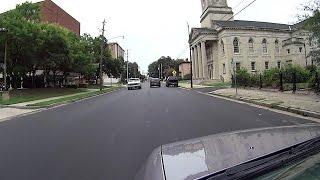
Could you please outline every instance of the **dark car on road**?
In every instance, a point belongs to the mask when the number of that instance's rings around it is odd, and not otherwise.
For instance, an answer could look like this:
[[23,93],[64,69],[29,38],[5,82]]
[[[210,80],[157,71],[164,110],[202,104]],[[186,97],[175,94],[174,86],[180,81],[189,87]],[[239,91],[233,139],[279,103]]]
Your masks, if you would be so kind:
[[153,86],[161,87],[161,82],[159,78],[151,78],[150,81],[150,87],[155,87]]
[[175,86],[173,87],[178,87],[178,78],[174,76],[169,76],[166,81],[166,87]]
[[319,179],[320,175],[320,127],[317,123],[307,125],[299,125],[246,130],[220,134],[189,140],[168,144],[155,149],[145,164],[140,170],[135,178],[141,180],[188,180],[199,179],[203,180],[228,179],[258,179],[262,180],[289,179]]

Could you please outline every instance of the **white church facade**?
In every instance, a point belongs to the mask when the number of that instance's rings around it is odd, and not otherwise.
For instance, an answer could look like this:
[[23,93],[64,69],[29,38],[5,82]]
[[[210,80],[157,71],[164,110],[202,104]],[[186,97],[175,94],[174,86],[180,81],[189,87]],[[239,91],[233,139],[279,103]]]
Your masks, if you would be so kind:
[[249,72],[258,73],[275,67],[280,68],[288,64],[295,64],[303,66],[311,65],[311,58],[307,58],[307,54],[311,51],[311,45],[308,39],[308,32],[301,29],[301,23],[291,25],[287,24],[282,24],[250,21],[234,20],[232,8],[228,7],[227,0],[201,0],[202,8],[203,12],[201,16],[201,28],[192,28],[189,38],[189,42],[191,49],[192,57],[193,79],[198,80],[211,80],[231,81],[231,77],[233,73],[233,68],[246,68]]

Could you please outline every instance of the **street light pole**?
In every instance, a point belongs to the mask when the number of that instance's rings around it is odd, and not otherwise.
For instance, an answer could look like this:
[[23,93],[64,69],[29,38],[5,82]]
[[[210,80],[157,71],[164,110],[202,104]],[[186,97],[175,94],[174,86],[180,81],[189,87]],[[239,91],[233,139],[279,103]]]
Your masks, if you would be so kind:
[[7,38],[5,41],[5,46],[4,61],[4,68],[3,66],[4,72],[4,76],[3,74],[4,80],[4,86],[5,90],[3,91],[7,91],[7,77],[6,79],[7,75]]
[[[193,89],[193,71],[192,64],[193,66],[192,62],[193,64],[192,60],[193,62],[192,54],[192,48],[190,43],[189,49],[190,63],[190,68],[191,82],[190,81],[191,85],[191,89]],[[190,27],[188,23],[187,22],[188,30],[188,37],[190,37]]]
[[100,78],[100,91],[104,90],[103,89],[103,67],[102,69],[103,61],[103,57],[104,43],[105,45],[104,39],[105,25],[106,21],[104,19],[103,23],[102,34],[101,50],[100,61],[99,65],[100,63],[100,73],[99,71],[100,75],[99,74]]
[[127,48],[127,68],[126,66],[127,72],[127,83],[129,79],[129,69],[128,65],[129,61],[129,51]]

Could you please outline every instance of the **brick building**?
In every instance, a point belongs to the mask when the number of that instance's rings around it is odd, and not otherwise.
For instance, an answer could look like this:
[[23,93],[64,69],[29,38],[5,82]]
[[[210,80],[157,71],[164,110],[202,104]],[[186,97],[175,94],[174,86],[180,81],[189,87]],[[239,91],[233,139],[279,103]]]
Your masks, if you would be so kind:
[[123,49],[118,43],[111,43],[109,44],[108,45],[108,46],[111,52],[112,57],[116,59],[116,58],[120,58],[120,57],[124,58],[125,51]]
[[191,73],[191,63],[189,61],[185,61],[179,64],[179,75],[183,78],[185,78],[185,76]]
[[50,0],[46,0],[39,2],[39,3],[41,11],[41,21],[43,22],[54,23],[66,28],[73,32],[79,36],[80,36],[80,22],[78,21],[61,8],[56,4]]

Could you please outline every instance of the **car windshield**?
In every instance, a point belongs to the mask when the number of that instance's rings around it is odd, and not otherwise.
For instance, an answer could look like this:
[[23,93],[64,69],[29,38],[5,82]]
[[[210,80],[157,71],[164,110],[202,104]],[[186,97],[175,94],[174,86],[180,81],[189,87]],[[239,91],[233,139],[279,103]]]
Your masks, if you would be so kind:
[[306,158],[298,162],[291,164],[289,164],[285,167],[279,169],[273,170],[273,171],[259,177],[254,178],[257,180],[281,180],[279,179],[297,180],[304,179],[313,180],[319,179],[320,175],[320,153],[317,154]]

